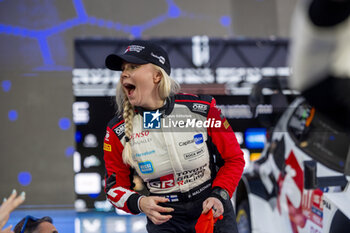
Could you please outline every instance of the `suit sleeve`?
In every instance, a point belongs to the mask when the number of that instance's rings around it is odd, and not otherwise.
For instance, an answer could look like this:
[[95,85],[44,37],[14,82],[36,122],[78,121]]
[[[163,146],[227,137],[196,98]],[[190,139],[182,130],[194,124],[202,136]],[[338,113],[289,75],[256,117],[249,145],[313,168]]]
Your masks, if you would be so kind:
[[123,146],[119,139],[111,128],[107,126],[107,131],[104,140],[104,157],[106,173],[105,178],[105,191],[107,198],[115,207],[124,211],[132,214],[136,214],[140,213],[138,202],[141,195],[136,192],[132,190],[133,186],[133,182],[132,181],[133,177],[132,170],[130,166],[123,163],[122,156]]
[[211,138],[212,142],[213,143],[224,162],[224,166],[221,166],[214,179],[212,187],[219,187],[224,189],[228,192],[231,198],[237,186],[242,175],[245,163],[242,150],[241,150],[234,133],[226,118],[221,115],[221,110],[217,108],[215,99],[212,99],[209,112],[207,118],[221,121],[221,127],[217,128],[208,128],[208,134]]

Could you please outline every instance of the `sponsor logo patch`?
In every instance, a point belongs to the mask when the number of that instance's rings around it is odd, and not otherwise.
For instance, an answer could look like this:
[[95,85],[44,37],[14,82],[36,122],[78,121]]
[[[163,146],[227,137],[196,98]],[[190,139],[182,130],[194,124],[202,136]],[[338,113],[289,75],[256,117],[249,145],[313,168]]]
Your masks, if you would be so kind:
[[198,112],[206,113],[208,108],[208,105],[197,103],[193,103],[192,110]]
[[153,154],[155,153],[155,150],[150,150],[152,151],[148,151],[141,153],[137,153],[136,152],[135,157],[140,157]]
[[199,134],[194,135],[194,138],[186,141],[180,142],[179,141],[179,146],[185,146],[194,142],[194,143],[198,145],[204,142],[203,136],[201,133]]
[[230,127],[228,120],[227,122],[227,118],[223,124],[226,130],[227,128],[228,130],[229,125]]
[[201,144],[202,144],[204,140],[203,139],[203,135],[201,134],[198,134],[194,135],[194,140],[195,144],[198,144],[196,145]]
[[192,160],[196,158],[204,153],[204,149],[202,147],[201,149],[191,152],[184,154],[184,159],[187,160]]
[[135,52],[139,53],[140,52],[145,48],[144,46],[136,45],[132,45],[128,46],[124,53],[131,52]]
[[137,139],[131,140],[131,144],[132,146],[137,145],[145,144],[146,143],[150,143],[152,140],[152,138],[143,138],[141,139]]
[[179,200],[177,195],[165,195],[164,197],[168,199],[170,203],[171,202],[178,202]]
[[118,137],[122,135],[125,131],[125,123],[124,123],[120,125],[114,129],[114,130]]
[[179,146],[185,146],[194,142],[194,139],[190,139],[192,140],[188,140],[183,142],[179,142]]
[[152,51],[151,56],[152,56],[158,59],[160,63],[164,64],[165,62],[165,58],[162,56],[155,55]]
[[156,179],[151,180],[148,182],[149,186],[154,188],[165,189],[170,188],[175,186],[174,174],[169,174]]
[[106,131],[105,140],[108,141],[109,141],[109,135],[110,137],[109,131]]
[[111,152],[112,151],[111,146],[110,144],[104,143],[103,148],[103,150]]
[[153,166],[151,161],[144,161],[146,162],[142,162],[138,163],[139,168],[141,172],[141,173],[145,174],[149,174],[154,172]]
[[197,168],[184,171],[176,174],[177,175],[177,179],[176,181],[178,185],[183,185],[194,181],[203,177],[204,177],[205,169],[205,167],[208,165],[206,164],[203,165]]
[[145,131],[140,131],[142,132],[132,134],[131,139],[134,139],[141,138],[145,137],[149,135],[149,131],[147,130]]

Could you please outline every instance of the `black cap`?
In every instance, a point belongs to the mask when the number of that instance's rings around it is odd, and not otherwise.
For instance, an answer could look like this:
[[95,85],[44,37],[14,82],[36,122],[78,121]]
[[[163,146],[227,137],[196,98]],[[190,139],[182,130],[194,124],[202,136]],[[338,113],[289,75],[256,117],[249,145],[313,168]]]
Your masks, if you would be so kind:
[[136,40],[131,42],[129,46],[125,50],[124,54],[112,54],[108,55],[105,61],[106,67],[110,69],[119,71],[121,70],[121,66],[124,61],[136,64],[144,64],[151,63],[156,65],[164,69],[167,74],[170,75],[170,62],[167,53],[164,49],[157,45],[148,41]]

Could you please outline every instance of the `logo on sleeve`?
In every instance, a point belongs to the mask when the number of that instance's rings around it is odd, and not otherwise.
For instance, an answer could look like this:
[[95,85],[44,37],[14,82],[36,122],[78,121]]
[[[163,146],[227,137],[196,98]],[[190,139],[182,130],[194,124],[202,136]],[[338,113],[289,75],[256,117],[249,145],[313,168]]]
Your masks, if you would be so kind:
[[227,128],[228,130],[229,125],[230,127],[228,120],[227,122],[227,118],[223,124],[226,130]]
[[140,171],[142,172],[140,173],[147,174],[153,173],[154,169],[153,168],[152,162],[150,161],[144,161],[146,162],[142,162],[138,163]]
[[111,145],[106,143],[104,143],[103,148],[106,152],[107,151],[111,152],[112,150]]
[[193,108],[192,106],[193,111],[204,113],[206,113],[208,108],[208,105],[197,103],[193,103]]
[[105,138],[104,139],[105,141],[109,141],[109,135],[110,137],[109,131],[106,131]]
[[122,135],[125,131],[125,123],[124,123],[120,125],[114,129],[114,130],[118,137]]
[[143,117],[144,122],[143,127],[145,129],[157,129],[161,128],[161,122],[160,118],[161,114],[158,109],[155,113],[155,111],[150,111],[144,112]]

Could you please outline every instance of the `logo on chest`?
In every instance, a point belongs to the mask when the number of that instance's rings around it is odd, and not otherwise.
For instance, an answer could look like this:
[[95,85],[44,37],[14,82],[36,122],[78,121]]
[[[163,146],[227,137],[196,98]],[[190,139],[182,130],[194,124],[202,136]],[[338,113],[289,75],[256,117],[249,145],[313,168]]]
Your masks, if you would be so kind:
[[204,140],[203,139],[203,135],[201,134],[197,134],[195,135],[194,136],[194,140],[195,144],[200,145],[198,144],[202,144]]
[[153,166],[151,161],[144,161],[146,162],[142,162],[138,163],[139,168],[141,173],[144,174],[149,174],[154,172]]
[[148,151],[140,153],[136,153],[135,156],[136,157],[141,157],[154,154],[155,152],[155,150],[150,150],[152,151]]
[[207,167],[207,163],[205,163],[205,164],[199,167],[181,172],[177,173],[177,180],[176,180],[178,185],[185,185],[185,184],[193,182],[204,177],[205,173],[205,168]]
[[143,131],[132,134],[131,139],[131,144],[132,146],[135,145],[141,144],[148,143],[152,141],[152,138],[150,137],[148,137],[150,132],[147,130],[145,131]]
[[173,174],[169,174],[156,179],[151,180],[148,182],[149,186],[154,188],[163,189],[174,187],[175,185],[174,175]]
[[190,144],[195,143],[197,145],[202,144],[204,141],[203,134],[199,133],[199,134],[194,135],[193,139],[187,140],[188,141],[179,142],[179,146],[186,146]]
[[190,160],[190,161],[199,157],[204,154],[204,150],[203,148],[199,148],[201,149],[192,152],[186,153],[184,155],[184,159],[186,160]]

